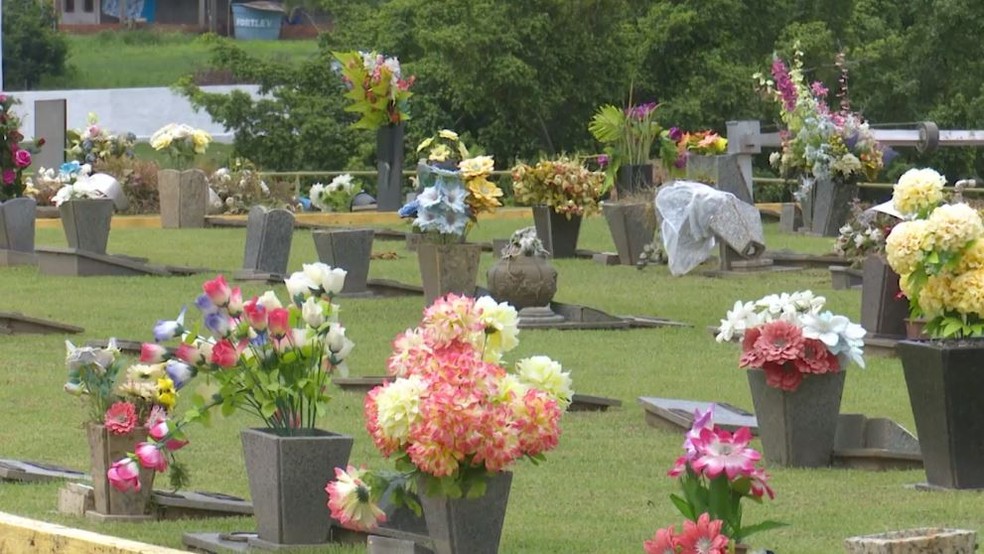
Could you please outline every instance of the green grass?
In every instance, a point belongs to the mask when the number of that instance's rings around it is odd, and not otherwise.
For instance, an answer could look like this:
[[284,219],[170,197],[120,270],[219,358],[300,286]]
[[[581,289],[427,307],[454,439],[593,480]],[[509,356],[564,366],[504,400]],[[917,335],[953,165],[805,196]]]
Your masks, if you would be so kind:
[[[705,328],[719,320],[737,299],[754,299],[772,292],[808,289],[827,296],[830,309],[857,319],[860,307],[859,291],[831,291],[829,273],[819,270],[750,275],[719,279],[697,276],[671,277],[665,267],[634,268],[602,265],[583,260],[558,260],[559,301],[584,304],[617,314],[658,315],[690,323],[693,328],[614,331],[522,331],[520,346],[510,359],[541,352],[558,360],[572,372],[576,391],[621,399],[624,407],[609,412],[565,415],[560,446],[538,468],[524,463],[516,466],[501,550],[506,553],[637,553],[656,528],[682,522],[667,499],[676,484],[664,475],[680,452],[681,435],[648,427],[635,399],[642,395],[714,400],[751,408],[750,396],[734,345],[716,343]],[[809,470],[770,468],[776,501],[746,507],[747,522],[778,518],[790,526],[752,537],[750,544],[792,554],[827,554],[840,551],[845,537],[910,527],[945,525],[980,530],[984,496],[971,493],[920,493],[904,487],[925,479],[922,471]],[[84,326],[86,331],[74,341],[109,337],[148,339],[156,319],[174,317],[181,305],[192,302],[205,276],[182,278],[71,278],[44,276],[31,267],[0,270],[3,308]],[[0,457],[43,460],[86,469],[88,452],[80,424],[84,410],[63,391],[63,336],[0,336]],[[156,262],[205,266],[226,272],[241,265],[245,231],[241,229],[179,230],[117,230],[110,235],[110,252],[147,256]],[[30,485],[0,484],[0,510],[177,548],[183,531],[250,529],[250,519],[176,521],[134,525],[102,525],[55,513],[57,484]],[[419,296],[379,300],[342,299],[342,318],[357,346],[349,362],[354,375],[381,375],[393,336],[418,322],[423,303]],[[256,423],[238,415],[205,428],[191,428],[191,444],[180,453],[192,470],[193,488],[249,495],[237,430]],[[869,357],[867,370],[850,369],[841,411],[891,418],[913,430],[913,421],[899,360]],[[373,449],[363,425],[360,395],[338,391],[321,427],[356,436],[352,460],[373,467],[391,467]],[[399,242],[375,241],[375,252],[396,251],[400,259],[373,261],[371,276],[419,283],[415,257]],[[821,253],[829,250],[831,240],[777,234],[775,225],[766,226],[769,246]],[[603,218],[590,218],[582,226],[581,248],[614,250]],[[309,231],[295,232],[289,268],[316,259]],[[482,222],[472,236],[479,241],[504,236],[529,221]],[[61,230],[39,230],[38,245],[64,245]],[[332,552],[364,552],[364,548],[340,547]],[[493,262],[489,254],[483,256],[482,275]],[[259,293],[265,287],[247,286],[246,294]]]
[[[171,86],[181,77],[209,68],[210,49],[205,40],[194,35],[178,33],[163,33],[151,31],[107,31],[94,35],[66,35],[69,45],[68,70],[64,76],[44,78],[39,88],[43,90],[149,87]],[[314,39],[281,41],[241,41],[237,44],[248,53],[262,58],[292,64],[317,52],[317,43]]]

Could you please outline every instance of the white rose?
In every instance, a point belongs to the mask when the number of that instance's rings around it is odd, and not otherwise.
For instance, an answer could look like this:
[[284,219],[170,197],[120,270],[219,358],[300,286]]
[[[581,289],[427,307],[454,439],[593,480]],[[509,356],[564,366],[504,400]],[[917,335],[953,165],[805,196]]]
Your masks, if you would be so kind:
[[332,354],[335,360],[341,361],[347,357],[354,347],[354,343],[345,336],[345,328],[339,324],[333,323],[330,327],[328,333],[325,338],[325,345]]
[[302,317],[307,324],[308,325],[313,328],[319,328],[325,321],[324,311],[321,302],[316,297],[308,297],[302,305]]
[[305,298],[311,296],[312,290],[317,289],[318,285],[304,272],[293,272],[285,282],[288,292],[292,300],[299,295]]
[[270,310],[278,308],[282,308],[283,306],[273,291],[266,291],[263,295],[258,298],[257,304],[261,305],[268,310]]

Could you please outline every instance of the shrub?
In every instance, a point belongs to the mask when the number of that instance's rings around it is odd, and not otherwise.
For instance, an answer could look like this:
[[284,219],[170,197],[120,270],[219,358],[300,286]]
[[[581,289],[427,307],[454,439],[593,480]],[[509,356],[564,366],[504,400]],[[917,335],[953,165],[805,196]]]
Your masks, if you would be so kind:
[[64,74],[68,47],[66,40],[55,28],[57,20],[51,3],[34,0],[7,0],[2,3],[3,16],[2,29],[3,66],[4,88],[8,90],[29,90],[37,86],[43,75],[59,76]]

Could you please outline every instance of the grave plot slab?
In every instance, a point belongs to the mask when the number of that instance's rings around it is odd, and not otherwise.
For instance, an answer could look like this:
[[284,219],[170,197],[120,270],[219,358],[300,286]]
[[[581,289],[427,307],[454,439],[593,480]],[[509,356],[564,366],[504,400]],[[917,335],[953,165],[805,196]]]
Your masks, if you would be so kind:
[[573,412],[592,411],[606,411],[612,407],[622,407],[622,401],[617,399],[605,397],[575,393],[572,397],[568,410]]
[[50,463],[28,461],[12,459],[0,459],[0,481],[8,481],[30,483],[50,482],[56,480],[88,480],[89,476],[84,472]]
[[15,312],[0,312],[0,335],[11,334],[76,334],[84,332],[84,328],[68,324],[28,316]]
[[753,258],[746,258],[722,242],[719,246],[718,267],[714,269],[701,271],[701,275],[709,277],[726,277],[758,272],[796,271],[801,269],[800,267],[779,265],[770,257],[764,254]]
[[800,253],[785,249],[779,250],[767,250],[765,255],[773,260],[773,264],[783,266],[792,266],[816,269],[823,269],[828,268],[833,265],[842,266],[850,266],[850,261],[835,255],[817,255]]
[[722,403],[653,397],[639,397],[638,402],[644,409],[646,421],[652,427],[675,432],[689,430],[693,423],[693,418],[695,410],[705,411],[714,405],[714,423],[724,429],[732,432],[742,427],[748,427],[753,435],[757,435],[758,429],[757,420],[754,414],[743,409],[727,403]]
[[69,248],[38,247],[36,251],[39,261],[39,267],[42,274],[50,275],[83,277],[92,276],[133,276],[152,275],[156,276],[187,275],[203,271],[195,268],[181,268],[174,266],[160,266],[147,263],[147,259],[121,255],[100,254],[92,252]]
[[[251,502],[242,498],[226,494],[202,491],[169,491],[155,490],[152,494],[153,511],[146,516],[124,516],[108,515],[95,512],[95,502],[93,490],[90,485],[72,481],[59,490],[58,509],[60,513],[76,516],[82,516],[102,522],[119,521],[142,521],[253,516],[253,508]],[[82,478],[89,479],[83,473]]]
[[0,267],[23,266],[38,266],[38,256],[33,252],[24,252],[6,249],[0,249]]
[[835,265],[829,267],[831,278],[831,285],[834,290],[855,289],[860,289],[863,284],[863,274],[862,270],[850,268],[849,266]]
[[552,321],[548,318],[532,318],[525,321],[521,313],[518,325],[520,329],[544,329],[577,330],[608,329],[652,328],[665,327],[689,327],[689,324],[653,316],[612,315],[597,309],[580,305],[551,302],[549,307],[551,312],[563,318],[563,320]]

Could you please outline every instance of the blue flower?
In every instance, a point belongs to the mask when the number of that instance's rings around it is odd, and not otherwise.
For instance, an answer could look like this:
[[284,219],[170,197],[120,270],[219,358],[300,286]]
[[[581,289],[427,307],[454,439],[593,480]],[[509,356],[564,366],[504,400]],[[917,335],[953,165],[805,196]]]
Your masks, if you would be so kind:
[[177,359],[170,359],[165,366],[165,371],[168,376],[173,382],[176,390],[180,390],[190,379],[194,377],[195,373],[191,366]]
[[419,201],[416,199],[406,204],[398,211],[398,215],[402,218],[416,217],[418,212],[419,206]]
[[178,316],[175,320],[159,320],[154,327],[153,334],[157,342],[162,342],[180,336],[184,331],[183,322],[186,310],[183,306]]

